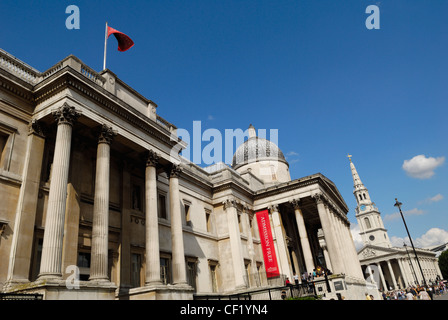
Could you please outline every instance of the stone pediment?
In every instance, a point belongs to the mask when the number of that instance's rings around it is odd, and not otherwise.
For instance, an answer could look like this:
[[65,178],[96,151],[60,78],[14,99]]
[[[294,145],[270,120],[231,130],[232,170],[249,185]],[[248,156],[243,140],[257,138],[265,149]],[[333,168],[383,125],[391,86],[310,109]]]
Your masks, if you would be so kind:
[[401,250],[397,248],[393,248],[383,247],[370,245],[366,245],[359,251],[358,252],[358,257],[360,261],[390,255],[399,253],[400,254],[401,254]]

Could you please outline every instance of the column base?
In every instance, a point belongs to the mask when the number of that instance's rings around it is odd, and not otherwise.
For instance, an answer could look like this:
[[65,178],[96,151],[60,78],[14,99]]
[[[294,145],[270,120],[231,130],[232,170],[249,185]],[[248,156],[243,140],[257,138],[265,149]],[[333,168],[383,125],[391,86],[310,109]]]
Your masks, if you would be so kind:
[[191,286],[187,285],[166,285],[160,284],[158,285],[153,284],[149,285],[146,285],[142,287],[132,288],[128,290],[121,292],[118,297],[119,300],[193,300],[193,296],[194,290]]
[[105,277],[89,277],[88,281],[94,283],[92,282],[97,283],[103,283],[110,282],[109,278]]
[[162,286],[163,284],[161,280],[158,281],[156,280],[152,281],[149,281],[145,283],[146,288],[147,287]]
[[44,300],[111,300],[115,299],[116,284],[109,282],[101,282],[81,281],[75,282],[68,280],[42,279],[37,280],[26,284],[18,285],[9,289],[7,293],[25,293],[42,294]]
[[56,273],[43,273],[38,275],[37,281],[45,281],[49,280],[52,281],[52,280],[57,281],[62,280],[62,274]]

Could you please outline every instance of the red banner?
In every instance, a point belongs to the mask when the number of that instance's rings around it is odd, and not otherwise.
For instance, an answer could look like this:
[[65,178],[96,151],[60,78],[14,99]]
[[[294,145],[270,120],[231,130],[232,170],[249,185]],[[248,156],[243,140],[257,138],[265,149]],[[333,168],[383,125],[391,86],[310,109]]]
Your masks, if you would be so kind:
[[257,220],[261,241],[262,248],[267,276],[267,278],[278,277],[280,274],[279,270],[274,246],[269,217],[268,210],[264,210],[256,213]]

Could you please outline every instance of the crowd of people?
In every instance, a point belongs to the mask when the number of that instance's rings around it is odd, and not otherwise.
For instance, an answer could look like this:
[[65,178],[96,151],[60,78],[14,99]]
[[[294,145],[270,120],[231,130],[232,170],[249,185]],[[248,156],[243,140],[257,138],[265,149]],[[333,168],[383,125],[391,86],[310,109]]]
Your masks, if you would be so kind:
[[[405,289],[394,290],[382,291],[382,299],[385,300],[434,300],[434,296],[442,295],[448,293],[448,287],[444,282],[440,282],[426,286],[415,286],[409,287]],[[366,293],[366,300],[373,300],[373,296]]]

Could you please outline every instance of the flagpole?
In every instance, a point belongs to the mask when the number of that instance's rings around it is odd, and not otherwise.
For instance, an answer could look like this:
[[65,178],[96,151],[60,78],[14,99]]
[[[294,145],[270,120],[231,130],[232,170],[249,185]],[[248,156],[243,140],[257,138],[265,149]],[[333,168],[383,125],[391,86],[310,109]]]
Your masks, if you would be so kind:
[[104,52],[103,69],[104,71],[106,68],[106,62],[107,46],[107,40],[108,28],[108,24],[106,21],[105,36]]

